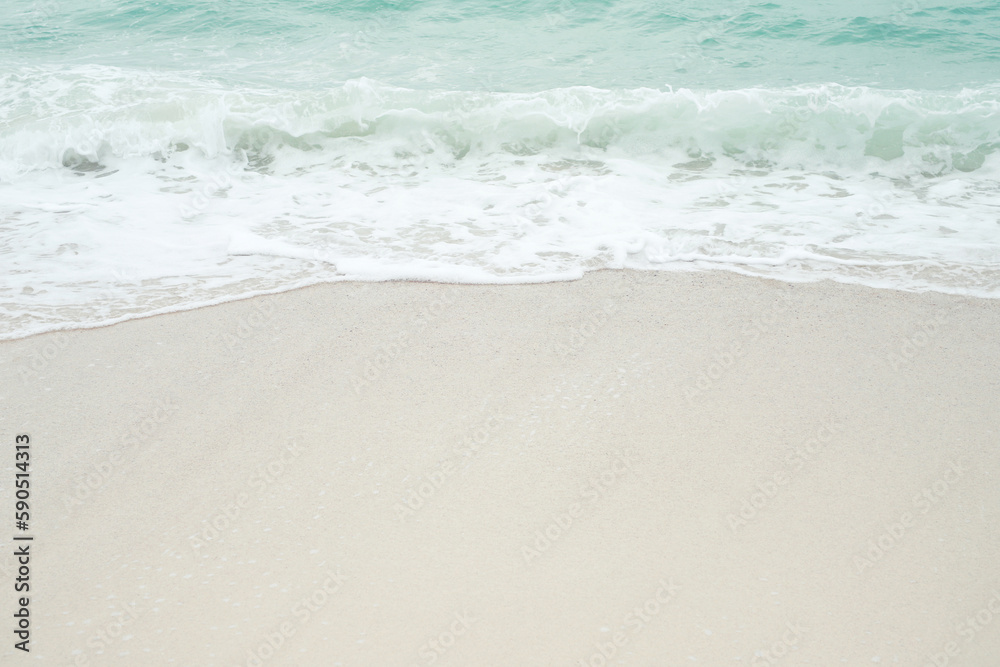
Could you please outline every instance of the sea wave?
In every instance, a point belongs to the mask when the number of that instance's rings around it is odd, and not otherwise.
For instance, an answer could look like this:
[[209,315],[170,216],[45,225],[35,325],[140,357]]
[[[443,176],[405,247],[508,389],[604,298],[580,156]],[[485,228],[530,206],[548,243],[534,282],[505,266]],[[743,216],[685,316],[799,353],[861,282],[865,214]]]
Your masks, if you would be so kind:
[[396,147],[398,153],[435,154],[446,160],[499,154],[522,155],[579,147],[632,157],[665,156],[713,161],[726,159],[751,168],[876,170],[898,177],[930,177],[978,170],[1000,147],[1000,87],[966,89],[956,93],[877,89],[827,84],[776,89],[704,90],[609,90],[577,86],[528,94],[410,90],[359,78],[324,90],[295,91],[228,86],[184,75],[125,71],[117,68],[83,67],[55,70],[35,69],[0,77],[0,179],[8,183],[27,172],[111,158],[161,157],[192,147],[209,157],[242,151],[264,160],[275,150],[332,151],[354,138]]
[[594,269],[723,269],[793,280],[832,279],[875,286],[1000,297],[1000,87],[975,88],[953,93],[824,85],[732,90],[559,88],[529,94],[405,89],[362,78],[309,91],[225,84],[210,77],[94,66],[57,69],[25,68],[0,79],[0,262],[9,270],[0,290],[0,338],[105,322],[325,281],[405,279],[492,283],[568,280]]

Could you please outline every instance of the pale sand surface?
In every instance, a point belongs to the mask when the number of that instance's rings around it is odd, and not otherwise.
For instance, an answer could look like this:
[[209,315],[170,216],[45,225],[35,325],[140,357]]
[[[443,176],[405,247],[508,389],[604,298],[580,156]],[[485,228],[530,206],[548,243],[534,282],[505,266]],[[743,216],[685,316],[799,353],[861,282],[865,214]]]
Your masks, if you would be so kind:
[[[28,432],[33,448],[32,654],[13,651],[11,527],[0,533],[3,629],[0,663],[70,665],[559,665],[600,664],[625,665],[925,665],[997,666],[999,654],[1000,542],[1000,302],[895,292],[832,284],[793,285],[726,274],[598,272],[578,282],[519,286],[456,286],[416,283],[329,285],[79,332],[2,343],[3,513],[12,506],[13,435]],[[403,516],[401,501],[434,476],[421,506]],[[884,546],[865,564],[870,540]]]

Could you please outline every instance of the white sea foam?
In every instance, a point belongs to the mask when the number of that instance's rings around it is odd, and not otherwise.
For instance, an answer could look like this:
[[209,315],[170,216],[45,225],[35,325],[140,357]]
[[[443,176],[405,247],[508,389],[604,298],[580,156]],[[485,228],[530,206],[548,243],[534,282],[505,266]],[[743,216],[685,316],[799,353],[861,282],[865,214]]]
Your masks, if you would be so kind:
[[794,280],[827,278],[876,286],[996,297],[1000,292],[1000,106],[995,89],[943,94],[834,86],[724,91],[562,89],[526,94],[413,91],[360,79],[322,91],[233,88],[188,76],[92,66],[57,70],[27,69],[0,80],[0,258],[6,274],[0,290],[0,338],[10,338],[67,326],[90,325],[325,281],[405,279],[489,283],[567,280],[599,268],[674,269],[720,268]]

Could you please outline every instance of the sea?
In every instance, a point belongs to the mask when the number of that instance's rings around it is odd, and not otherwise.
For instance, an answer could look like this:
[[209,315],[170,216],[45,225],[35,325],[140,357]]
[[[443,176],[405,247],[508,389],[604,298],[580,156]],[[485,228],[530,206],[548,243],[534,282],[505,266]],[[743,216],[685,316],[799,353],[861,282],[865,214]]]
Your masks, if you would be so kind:
[[879,288],[1000,297],[1000,1],[826,0],[767,2],[736,0],[45,0],[5,1],[0,17],[0,340],[114,322],[328,282],[404,280],[493,284],[568,281],[600,269],[728,271],[792,281],[834,280]]

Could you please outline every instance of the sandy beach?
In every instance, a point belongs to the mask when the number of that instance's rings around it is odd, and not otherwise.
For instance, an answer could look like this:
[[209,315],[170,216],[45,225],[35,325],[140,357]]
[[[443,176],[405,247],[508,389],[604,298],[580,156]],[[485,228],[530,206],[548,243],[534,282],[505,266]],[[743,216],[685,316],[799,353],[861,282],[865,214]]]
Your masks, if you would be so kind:
[[1000,647],[1000,302],[825,283],[790,284],[726,273],[600,271],[575,282],[512,286],[392,282],[331,284],[88,330],[54,333],[0,343],[3,451],[1,488],[4,511],[13,511],[14,437],[31,436],[31,656],[14,649],[14,529],[0,533],[0,608],[7,619],[0,663],[58,665],[348,666],[869,665],[996,667]]

